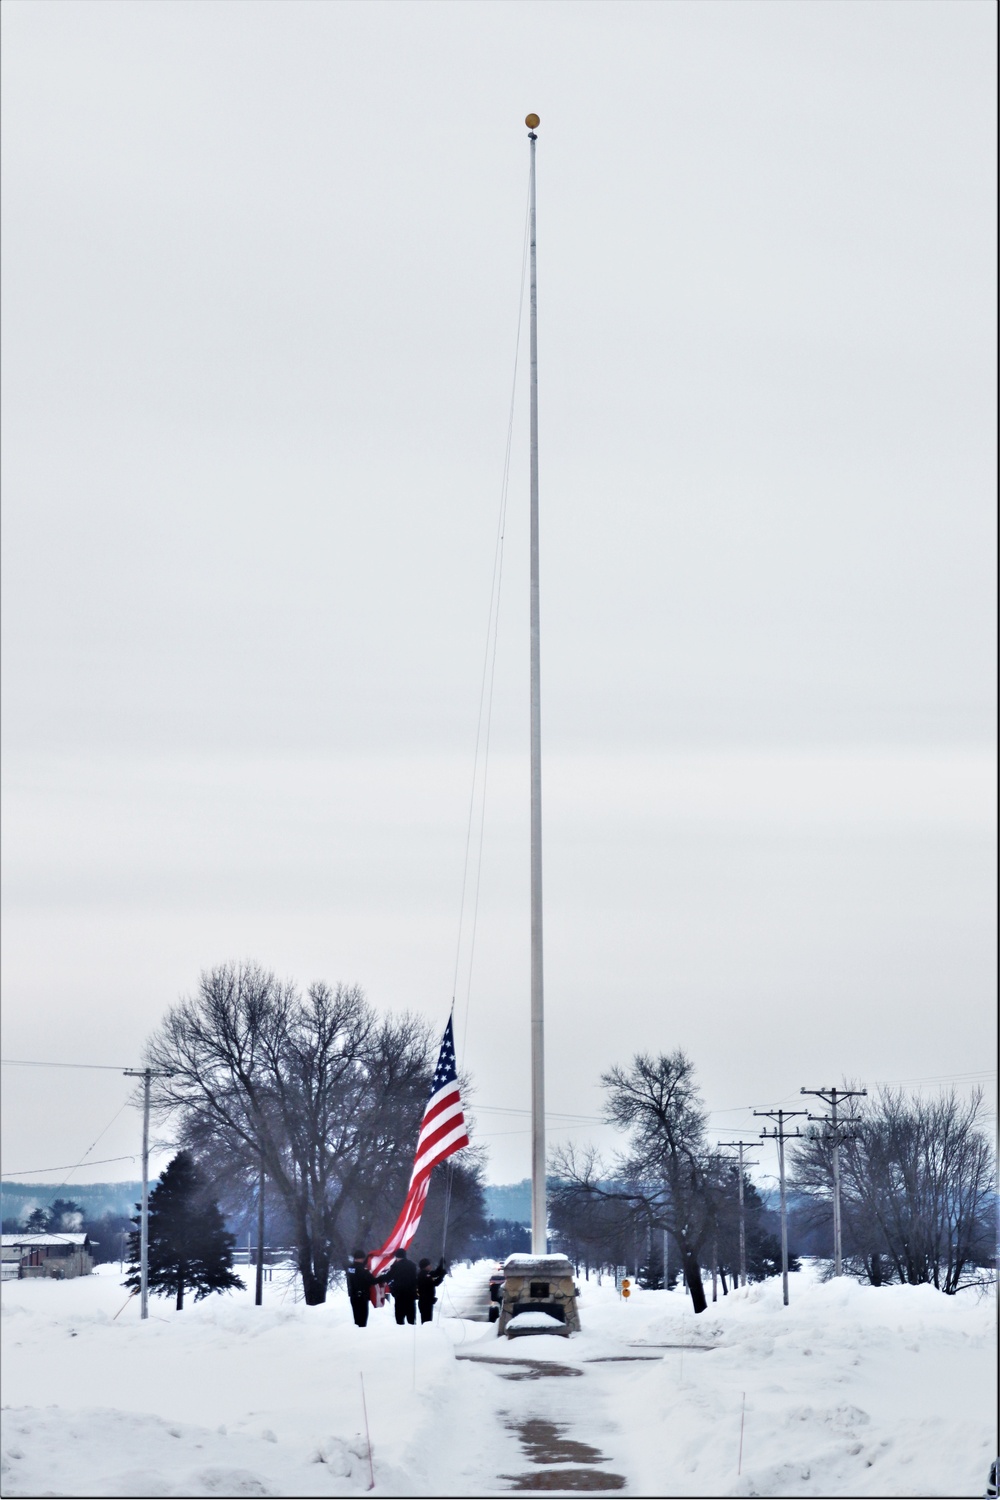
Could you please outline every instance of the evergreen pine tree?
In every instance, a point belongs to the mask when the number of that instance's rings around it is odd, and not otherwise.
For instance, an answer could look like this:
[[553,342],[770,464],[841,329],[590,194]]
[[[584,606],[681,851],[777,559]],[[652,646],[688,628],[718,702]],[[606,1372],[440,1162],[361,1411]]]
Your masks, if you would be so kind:
[[[746,1245],[748,1278],[751,1283],[781,1274],[782,1269],[780,1236],[770,1232],[759,1222],[747,1226]],[[788,1262],[789,1271],[798,1271],[802,1262],[798,1256],[790,1252]]]
[[83,1212],[80,1206],[72,1200],[64,1200],[58,1198],[53,1201],[48,1211],[48,1228],[50,1233],[63,1233],[78,1232],[82,1223]]
[[[149,1290],[162,1296],[176,1295],[176,1310],[182,1310],[185,1287],[194,1291],[196,1301],[210,1293],[243,1287],[242,1281],[232,1272],[232,1253],[236,1238],[226,1230],[217,1202],[209,1199],[192,1154],[182,1150],[166,1167],[149,1197]],[[138,1291],[140,1287],[140,1233],[138,1229],[130,1235],[130,1273],[124,1285]],[[131,1222],[140,1224],[138,1216]]]
[[25,1231],[32,1233],[47,1233],[49,1229],[49,1222],[47,1212],[40,1207],[36,1207],[25,1221]]

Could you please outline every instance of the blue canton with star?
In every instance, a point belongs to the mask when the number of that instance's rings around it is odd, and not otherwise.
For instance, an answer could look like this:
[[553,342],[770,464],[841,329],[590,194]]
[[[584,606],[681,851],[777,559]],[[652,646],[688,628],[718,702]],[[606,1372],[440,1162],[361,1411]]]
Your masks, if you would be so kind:
[[457,1075],[453,1033],[453,1021],[449,1018],[444,1034],[431,1091],[431,1098],[448,1084],[457,1081]]

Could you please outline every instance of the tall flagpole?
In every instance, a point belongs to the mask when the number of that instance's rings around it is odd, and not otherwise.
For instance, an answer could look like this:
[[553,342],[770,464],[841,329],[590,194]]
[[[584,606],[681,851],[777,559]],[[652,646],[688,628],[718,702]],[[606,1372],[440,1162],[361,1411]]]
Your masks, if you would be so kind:
[[530,169],[529,206],[530,305],[530,625],[531,849],[531,1032],[532,1124],[532,1254],[547,1254],[546,1164],[544,1094],[544,1045],[541,786],[539,551],[537,302],[535,162],[537,115],[529,113],[525,122],[529,129]]

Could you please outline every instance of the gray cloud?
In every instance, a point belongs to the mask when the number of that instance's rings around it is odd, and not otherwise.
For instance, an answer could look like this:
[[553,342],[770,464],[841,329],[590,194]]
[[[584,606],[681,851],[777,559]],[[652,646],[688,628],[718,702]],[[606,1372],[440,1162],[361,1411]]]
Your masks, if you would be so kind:
[[[449,999],[466,803],[513,349],[526,171],[521,118],[538,113],[542,411],[543,651],[550,1085],[554,1108],[594,1113],[599,1066],[640,1046],[689,1045],[715,1106],[763,1101],[839,1069],[885,1077],[955,1074],[978,1067],[992,990],[992,872],[988,820],[993,712],[993,9],[975,4],[622,4],[54,5],[4,6],[6,972],[9,1052],[134,1062],[148,1028],[207,963],[251,953],[288,975],[357,978],[381,1005],[413,1004],[442,1020]],[[502,607],[480,937],[467,1055],[485,1104],[525,1103],[525,1048],[496,1046],[499,1019],[526,1009],[526,539],[524,402],[519,400]],[[12,1085],[5,1167],[40,1149],[55,1163],[102,1112],[109,1075],[63,1077],[66,1112],[43,1138],[27,1080]],[[517,1137],[497,1138],[496,1172],[520,1176]],[[970,1019],[942,1040],[944,1008]]]

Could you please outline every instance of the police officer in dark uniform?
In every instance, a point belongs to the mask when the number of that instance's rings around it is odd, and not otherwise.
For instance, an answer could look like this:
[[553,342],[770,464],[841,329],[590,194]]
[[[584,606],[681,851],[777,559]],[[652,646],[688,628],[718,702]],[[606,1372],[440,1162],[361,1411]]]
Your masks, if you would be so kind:
[[404,1249],[400,1248],[394,1252],[394,1259],[390,1268],[376,1279],[378,1284],[388,1286],[393,1296],[395,1319],[399,1326],[405,1322],[415,1325],[416,1317],[417,1283],[417,1267],[408,1258]]
[[375,1281],[367,1267],[367,1258],[362,1250],[354,1250],[352,1257],[352,1263],[346,1270],[347,1288],[355,1323],[360,1327],[366,1327],[370,1305],[370,1290]]
[[439,1262],[437,1267],[432,1270],[430,1259],[425,1257],[420,1260],[417,1277],[417,1299],[422,1323],[432,1321],[434,1304],[436,1300],[436,1287],[440,1285],[446,1273],[443,1257]]

